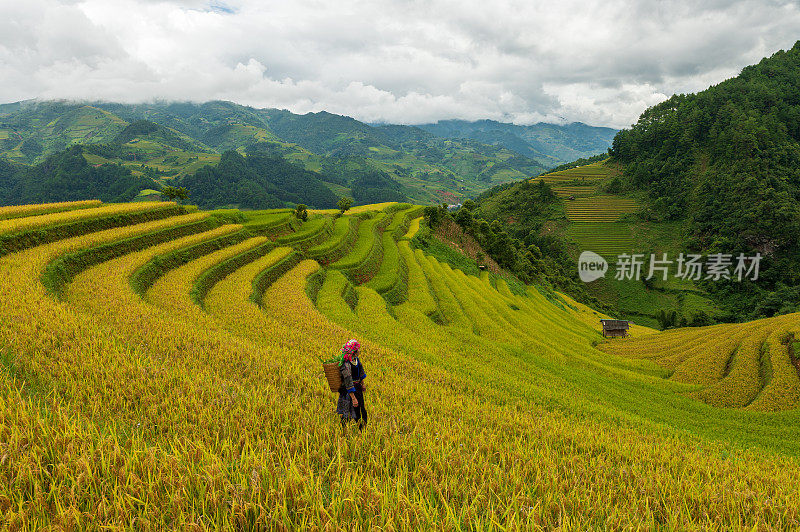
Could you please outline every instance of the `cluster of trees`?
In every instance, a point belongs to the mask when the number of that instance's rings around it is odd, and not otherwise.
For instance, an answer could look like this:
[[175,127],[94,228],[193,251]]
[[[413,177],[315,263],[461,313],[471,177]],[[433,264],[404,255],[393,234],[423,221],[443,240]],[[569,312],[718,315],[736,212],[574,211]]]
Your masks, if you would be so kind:
[[[402,185],[386,172],[378,169],[364,157],[348,156],[346,157],[324,157],[321,162],[322,172],[320,178],[327,182],[334,183],[351,188],[353,199],[359,205],[392,201],[404,202],[408,200]],[[404,169],[400,173],[407,173]]]
[[453,217],[449,212],[446,205],[426,207],[424,217],[427,225],[433,229],[437,228],[446,218],[452,218],[468,235],[472,236],[499,266],[513,273],[524,282],[529,283],[540,277],[544,270],[541,251],[534,243],[526,247],[523,242],[512,237],[502,229],[499,221],[495,220],[490,223],[484,220],[474,218],[473,213],[477,204],[468,199]]
[[118,164],[91,165],[84,159],[82,146],[75,146],[66,150],[47,157],[42,163],[31,166],[17,166],[0,159],[0,204],[6,205],[99,199],[105,202],[123,202],[132,200],[142,189],[154,186],[154,182],[143,183],[142,180],[132,175],[130,170]]
[[800,285],[800,259],[794,249],[800,237],[800,98],[800,42],[790,50],[779,52],[756,65],[747,67],[736,77],[694,95],[677,95],[645,111],[635,125],[616,136],[609,154],[624,165],[625,186],[646,190],[652,200],[648,215],[655,220],[686,219],[691,235],[690,247],[707,252],[766,254],[765,271],[757,286],[730,285],[726,283],[708,284],[707,289],[725,299],[726,306],[741,318],[768,316],[775,308],[767,303],[781,287]]
[[550,235],[539,235],[538,230],[531,230],[521,237],[511,235],[497,218],[490,222],[478,216],[479,211],[478,204],[468,199],[454,215],[449,212],[446,205],[427,207],[424,212],[425,221],[430,228],[435,229],[446,219],[451,219],[461,227],[465,233],[473,237],[497,264],[517,277],[526,284],[537,283],[549,284],[558,289],[567,292],[578,300],[602,309],[604,305],[586,292],[584,285],[577,280],[575,263],[569,256],[568,251],[563,241]]
[[691,317],[681,316],[674,310],[669,310],[661,309],[656,316],[657,320],[662,330],[675,327],[699,327],[711,325],[715,322],[707,313],[701,310],[692,313]]
[[195,174],[184,177],[180,184],[188,189],[191,193],[193,201],[203,208],[213,208],[228,205],[238,205],[242,208],[262,209],[283,207],[288,203],[298,204],[302,203],[315,208],[335,208],[338,197],[319,179],[319,175],[294,165],[278,157],[271,157],[257,154],[244,156],[233,150],[224,153],[218,165],[210,165],[200,169]]
[[480,195],[476,198],[477,208],[475,213],[477,217],[488,220],[500,220],[512,235],[520,239],[526,239],[531,232],[538,233],[546,220],[559,216],[562,208],[555,193],[550,186],[541,179],[529,179],[521,182],[509,183],[495,187]]
[[364,204],[385,202],[392,201],[402,202],[407,200],[407,196],[403,193],[401,185],[386,173],[378,170],[366,170],[361,172],[351,183],[351,189],[354,201],[359,204]]
[[184,187],[164,186],[160,191],[161,195],[167,200],[184,201],[189,198],[189,194],[188,190]]

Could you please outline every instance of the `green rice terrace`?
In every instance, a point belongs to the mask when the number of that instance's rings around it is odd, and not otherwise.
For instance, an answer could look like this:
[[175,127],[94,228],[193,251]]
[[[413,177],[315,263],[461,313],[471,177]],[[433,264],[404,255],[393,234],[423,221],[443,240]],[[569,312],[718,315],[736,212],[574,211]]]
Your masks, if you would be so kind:
[[[492,272],[472,276],[415,246],[423,208],[405,203],[384,203],[347,211],[312,211],[304,223],[290,211],[205,211],[166,202],[113,204],[76,202],[0,208],[0,527],[15,530],[46,528],[97,529],[129,522],[133,528],[338,529],[502,529],[506,530],[667,529],[791,529],[800,527],[800,365],[797,359],[800,317],[796,314],[748,323],[661,332],[634,324],[629,339],[605,340],[600,333],[600,313],[562,294],[532,285],[518,291]],[[360,339],[369,378],[370,430],[344,437],[320,363],[353,336]]]
[[[645,255],[648,261],[650,253],[666,253],[673,257],[684,251],[681,247],[683,227],[677,222],[649,222],[641,220],[637,215],[643,203],[633,196],[606,192],[619,171],[604,161],[544,175],[538,178],[549,184],[563,204],[566,219],[561,222],[559,232],[570,244],[573,258],[577,259],[581,251],[592,251],[602,256],[612,265],[618,260],[619,255],[636,253]],[[699,315],[716,316],[721,312],[705,294],[690,281],[672,278],[665,281],[657,278],[647,285],[629,280],[618,280],[610,275],[587,285],[588,292],[619,311],[619,316],[652,327],[659,327],[658,315],[662,310],[668,313],[674,310],[677,315],[689,318]]]

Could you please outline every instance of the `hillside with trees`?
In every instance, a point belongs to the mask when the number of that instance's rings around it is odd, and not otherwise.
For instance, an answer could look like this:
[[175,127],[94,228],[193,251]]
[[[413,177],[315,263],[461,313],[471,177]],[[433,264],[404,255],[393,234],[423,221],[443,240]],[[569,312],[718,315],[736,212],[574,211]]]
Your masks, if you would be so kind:
[[645,214],[651,220],[685,220],[689,237],[687,243],[692,249],[708,253],[763,254],[762,274],[757,283],[748,283],[742,286],[727,282],[707,283],[706,287],[742,317],[761,317],[797,310],[800,299],[800,250],[797,245],[800,234],[800,43],[790,49],[779,52],[755,65],[744,68],[740,75],[696,94],[678,95],[645,111],[635,125],[617,134],[609,153],[624,166],[624,184],[629,188],[646,192],[650,204]]
[[[89,164],[83,154],[82,146],[75,146],[67,150],[50,156],[41,163],[33,166],[25,166],[15,165],[0,159],[0,205],[9,205],[71,201],[90,199],[113,202],[131,201],[143,189],[148,187],[143,184],[143,180],[132,175],[130,170],[120,165],[110,164],[97,166]],[[153,182],[149,181],[149,186],[153,186]]]
[[233,205],[247,209],[274,208],[283,207],[286,203],[303,204],[319,208],[334,208],[338,199],[319,178],[318,174],[303,169],[291,164],[280,158],[261,155],[252,155],[244,156],[235,151],[228,151],[223,154],[218,165],[205,167],[179,181],[191,192],[192,201],[203,207],[229,206]]
[[[613,249],[649,253],[656,250],[673,253],[721,254],[762,256],[758,280],[700,280],[689,286],[646,284],[635,289],[604,285],[604,293],[593,294],[613,307],[619,299],[618,312],[634,319],[658,320],[661,326],[703,325],[713,321],[743,321],[799,311],[800,305],[800,149],[800,43],[744,69],[740,75],[696,94],[677,95],[645,111],[635,125],[614,137],[609,160],[601,164],[600,157],[586,158],[557,167],[541,178],[557,187],[562,209],[553,211],[528,182],[498,186],[478,196],[474,216],[491,222],[496,219],[512,236],[526,242],[549,235],[571,249],[573,277],[577,271],[576,259],[580,249],[602,248],[604,238],[614,238]],[[604,213],[624,205],[639,205],[636,210],[602,222]],[[692,300],[685,315],[675,314],[676,296],[681,299]],[[587,172],[593,166],[603,175],[594,180],[568,178]],[[595,209],[594,217],[587,218],[583,209]],[[658,318],[661,304],[667,318]]]

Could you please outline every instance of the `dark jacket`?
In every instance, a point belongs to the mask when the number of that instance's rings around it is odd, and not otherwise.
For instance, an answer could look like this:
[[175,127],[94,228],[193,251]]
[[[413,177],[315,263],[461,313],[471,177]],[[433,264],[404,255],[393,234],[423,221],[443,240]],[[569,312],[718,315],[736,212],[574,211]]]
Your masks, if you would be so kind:
[[339,389],[340,394],[347,393],[351,393],[355,392],[357,388],[360,390],[360,383],[366,376],[363,364],[360,360],[356,359],[356,363],[345,361],[341,365],[340,370],[342,377],[343,386]]

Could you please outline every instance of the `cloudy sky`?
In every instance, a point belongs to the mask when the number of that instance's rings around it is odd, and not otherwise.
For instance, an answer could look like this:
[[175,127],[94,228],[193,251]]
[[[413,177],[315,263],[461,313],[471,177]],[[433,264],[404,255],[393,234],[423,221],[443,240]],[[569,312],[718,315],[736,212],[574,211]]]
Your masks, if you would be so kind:
[[773,0],[691,2],[687,1],[633,1],[353,0],[152,0],[22,1],[0,0],[0,103],[33,98],[99,99],[134,103],[156,99],[202,101],[219,98],[258,107],[279,107],[302,113],[323,110],[352,116],[361,120],[411,124],[450,118],[488,118],[519,123],[581,121],[594,125],[626,127],[646,108],[677,92],[693,92],[737,74],[741,68],[800,40],[800,7],[798,3]]

